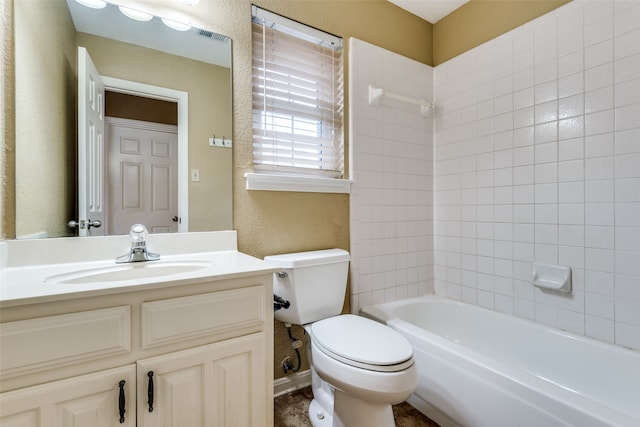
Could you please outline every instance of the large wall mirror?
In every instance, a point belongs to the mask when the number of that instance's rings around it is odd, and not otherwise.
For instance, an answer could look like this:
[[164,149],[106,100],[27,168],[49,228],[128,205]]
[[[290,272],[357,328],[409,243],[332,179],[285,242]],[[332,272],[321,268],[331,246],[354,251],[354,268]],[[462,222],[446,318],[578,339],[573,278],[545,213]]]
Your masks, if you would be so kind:
[[[171,232],[224,230],[232,228],[232,110],[231,39],[205,29],[174,29],[177,23],[150,16],[128,17],[137,11],[121,10],[113,3],[99,9],[89,7],[76,0],[15,0],[16,126],[16,238],[27,238],[125,234],[132,223],[143,222],[151,232]],[[96,105],[104,105],[92,114],[88,111]],[[96,127],[95,120],[104,122]]]

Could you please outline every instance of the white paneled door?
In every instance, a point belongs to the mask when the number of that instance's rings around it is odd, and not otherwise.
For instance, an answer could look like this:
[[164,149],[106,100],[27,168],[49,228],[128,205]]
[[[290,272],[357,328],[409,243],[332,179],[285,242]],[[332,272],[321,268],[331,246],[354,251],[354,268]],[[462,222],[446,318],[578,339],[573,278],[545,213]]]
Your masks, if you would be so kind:
[[78,230],[80,236],[104,235],[104,202],[105,198],[104,167],[104,102],[104,85],[100,76],[87,51],[84,47],[78,47],[78,205]]
[[177,182],[178,160],[178,139],[176,126],[130,120],[107,118],[107,153],[109,193],[108,200],[108,234],[112,235],[127,234],[132,224],[141,223],[152,233],[178,232],[178,186]]

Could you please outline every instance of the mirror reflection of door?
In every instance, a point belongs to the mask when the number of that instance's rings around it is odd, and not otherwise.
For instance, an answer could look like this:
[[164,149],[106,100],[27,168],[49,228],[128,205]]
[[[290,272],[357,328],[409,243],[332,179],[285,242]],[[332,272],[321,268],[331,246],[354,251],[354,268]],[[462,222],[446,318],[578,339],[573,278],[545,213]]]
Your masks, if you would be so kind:
[[178,232],[179,225],[178,155],[178,106],[176,102],[138,95],[107,90],[86,48],[78,47],[78,69],[83,70],[78,79],[79,136],[78,143],[78,169],[79,211],[78,236],[127,234],[132,224],[141,223],[152,233]]
[[87,50],[83,47],[78,47],[78,198],[78,219],[71,218],[69,224],[75,224],[79,236],[104,235],[104,203],[105,197],[104,180],[104,115],[105,101],[104,84]]
[[105,107],[106,121],[106,143],[108,196],[107,211],[107,233],[111,235],[127,234],[131,225],[135,223],[143,223],[151,233],[177,232],[179,216],[178,205],[178,116],[177,103],[138,95],[115,92],[107,90]]
[[143,223],[151,233],[178,232],[178,205],[177,194],[178,146],[177,126],[157,123],[106,117],[106,127],[108,199],[107,208],[107,234],[127,234],[132,224]]

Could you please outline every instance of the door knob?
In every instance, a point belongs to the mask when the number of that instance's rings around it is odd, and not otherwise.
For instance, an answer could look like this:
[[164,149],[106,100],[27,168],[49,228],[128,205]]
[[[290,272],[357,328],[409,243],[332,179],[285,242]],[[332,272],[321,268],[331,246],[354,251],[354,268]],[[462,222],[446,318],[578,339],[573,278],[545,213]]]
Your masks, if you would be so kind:
[[173,216],[172,219],[173,222],[177,222],[179,221],[179,217],[177,216]]
[[70,220],[67,224],[68,227],[73,228],[80,227],[78,228],[85,229],[85,228],[89,229],[92,227],[97,228],[101,227],[102,223],[100,220],[80,220],[78,221],[74,220]]

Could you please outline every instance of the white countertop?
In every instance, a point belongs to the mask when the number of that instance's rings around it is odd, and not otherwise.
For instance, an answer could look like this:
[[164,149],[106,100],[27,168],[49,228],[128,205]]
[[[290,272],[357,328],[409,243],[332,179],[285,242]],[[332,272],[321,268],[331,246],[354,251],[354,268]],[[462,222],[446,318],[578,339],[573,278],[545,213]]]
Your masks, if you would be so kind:
[[[148,261],[143,264],[159,263],[197,263],[201,265],[198,269],[153,277],[147,277],[113,281],[64,281],[52,280],[51,276],[102,269],[132,264],[116,264],[114,258],[127,250],[120,250],[123,243],[125,248],[128,244],[127,240],[118,239],[117,250],[110,249],[108,258],[104,256],[104,243],[112,249],[114,239],[109,237],[91,241],[84,239],[51,239],[29,242],[0,242],[2,269],[0,277],[0,308],[53,301],[104,295],[222,280],[276,272],[278,268],[261,260],[237,251],[234,242],[227,244],[216,243],[218,235],[213,232],[190,236],[161,237],[167,241],[161,243],[156,236],[156,246],[149,245],[150,252],[160,252],[161,261]],[[89,241],[92,249],[89,256],[83,256],[81,251],[86,251]],[[34,255],[40,262],[27,261],[24,257]],[[62,249],[72,254],[61,255],[58,251]],[[228,233],[221,236],[229,241]],[[188,250],[196,248],[200,252],[193,252]],[[203,245],[203,237],[209,242]],[[46,254],[37,253],[33,255],[32,250]],[[97,254],[103,259],[95,259]],[[42,262],[44,258],[51,262]]]
[[6,272],[0,285],[0,308],[19,305],[46,302],[74,298],[87,297],[190,284],[206,281],[210,282],[276,272],[278,268],[258,259],[236,251],[221,251],[216,252],[176,255],[163,257],[162,261],[196,261],[210,262],[210,266],[193,271],[155,277],[117,281],[78,283],[62,283],[54,281],[47,281],[46,277],[78,271],[116,266],[115,261],[58,264],[10,268]]

